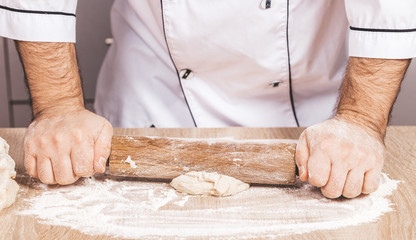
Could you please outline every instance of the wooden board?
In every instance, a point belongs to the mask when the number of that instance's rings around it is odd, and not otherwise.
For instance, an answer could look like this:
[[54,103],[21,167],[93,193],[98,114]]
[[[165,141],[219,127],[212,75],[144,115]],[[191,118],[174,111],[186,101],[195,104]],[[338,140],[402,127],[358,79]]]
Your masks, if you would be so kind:
[[[374,222],[361,224],[357,226],[349,226],[331,230],[321,230],[300,234],[277,237],[273,232],[248,234],[238,234],[225,236],[221,238],[236,238],[247,237],[251,239],[265,238],[292,239],[416,239],[416,227],[414,221],[416,217],[416,190],[415,186],[416,180],[416,127],[392,127],[388,129],[386,141],[387,149],[387,157],[384,170],[392,179],[397,179],[402,181],[389,199],[393,202],[395,211],[389,212]],[[115,237],[104,235],[89,235],[68,227],[46,225],[38,218],[31,216],[23,216],[15,214],[27,205],[26,200],[47,190],[33,186],[39,185],[36,181],[24,175],[23,158],[23,139],[25,129],[0,129],[0,136],[8,141],[11,146],[10,153],[17,163],[18,176],[17,181],[21,187],[19,198],[13,206],[0,212],[0,239],[115,239]],[[296,139],[303,129],[294,128],[290,129],[267,128],[225,128],[223,129],[116,129],[115,135],[133,135],[179,137],[202,137],[206,138],[227,137],[233,137],[239,139],[256,139],[263,138],[267,139],[280,138]],[[270,194],[260,186],[255,187],[257,195],[251,196],[244,194],[239,197],[233,198],[233,205],[238,207],[249,203],[258,204],[258,208],[264,209],[264,205],[282,201],[277,194]],[[186,205],[182,211],[189,211],[208,206],[212,206],[219,209],[230,204],[231,199],[218,199],[210,197],[193,197],[193,201]],[[253,213],[241,212],[239,217],[237,211],[235,218],[251,218]],[[226,222],[234,219],[224,219],[227,214],[219,214],[217,219]],[[178,209],[173,205],[165,205],[166,209]],[[181,222],[184,228],[193,222]],[[203,237],[194,236],[190,238],[207,239],[207,236]],[[272,216],[265,213],[263,221]],[[158,239],[157,233],[152,237]]]

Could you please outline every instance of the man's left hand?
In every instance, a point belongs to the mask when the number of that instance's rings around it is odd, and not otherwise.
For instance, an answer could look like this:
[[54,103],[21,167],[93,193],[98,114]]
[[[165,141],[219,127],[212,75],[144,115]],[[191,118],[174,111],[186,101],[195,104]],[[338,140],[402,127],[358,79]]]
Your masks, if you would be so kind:
[[308,180],[310,184],[321,188],[323,195],[329,198],[337,198],[342,195],[348,198],[353,198],[363,193],[367,194],[373,192],[378,188],[381,171],[383,165],[385,154],[385,147],[383,141],[375,134],[368,129],[341,119],[334,118],[308,128],[301,134],[296,153],[296,163],[298,166],[300,179],[304,181]]

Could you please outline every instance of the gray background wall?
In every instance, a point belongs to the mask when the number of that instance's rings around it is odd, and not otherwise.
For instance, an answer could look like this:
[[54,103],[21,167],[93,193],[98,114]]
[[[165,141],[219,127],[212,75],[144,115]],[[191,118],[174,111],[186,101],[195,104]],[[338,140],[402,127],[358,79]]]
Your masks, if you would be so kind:
[[[78,2],[77,19],[77,49],[80,68],[82,73],[84,94],[87,108],[92,109],[92,105],[95,91],[96,82],[101,64],[109,46],[105,44],[105,39],[111,37],[109,13],[113,0],[88,0]],[[0,38],[0,127],[24,127],[28,126],[32,119],[31,108],[29,102],[29,97],[25,86],[23,70],[18,57],[13,41]],[[8,92],[6,86],[11,86]]]
[[396,102],[393,108],[391,119],[391,125],[416,125],[416,93],[415,95],[416,89],[416,59],[413,59],[405,78],[401,86],[401,89]]
[[[83,79],[84,94],[86,99],[87,107],[91,109],[93,101],[95,89],[95,85],[100,66],[103,60],[108,47],[105,43],[105,39],[111,37],[109,17],[109,12],[113,0],[90,0],[86,1],[79,1],[77,15],[77,47],[80,66]],[[16,52],[13,41],[0,38],[0,127],[24,127],[28,126],[32,119],[28,96],[24,81],[23,71]],[[391,125],[416,125],[416,60],[414,60],[403,83],[397,100],[392,112]]]

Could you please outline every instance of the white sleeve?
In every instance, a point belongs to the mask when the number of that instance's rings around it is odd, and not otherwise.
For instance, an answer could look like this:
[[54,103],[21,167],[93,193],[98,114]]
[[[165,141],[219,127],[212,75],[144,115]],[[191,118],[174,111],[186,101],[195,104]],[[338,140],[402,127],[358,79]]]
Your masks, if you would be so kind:
[[77,5],[77,0],[0,0],[0,36],[17,40],[43,42],[75,42],[76,16],[75,14]]
[[411,58],[416,57],[416,0],[345,0],[346,10],[350,26],[349,49],[351,56],[374,58],[399,59]]

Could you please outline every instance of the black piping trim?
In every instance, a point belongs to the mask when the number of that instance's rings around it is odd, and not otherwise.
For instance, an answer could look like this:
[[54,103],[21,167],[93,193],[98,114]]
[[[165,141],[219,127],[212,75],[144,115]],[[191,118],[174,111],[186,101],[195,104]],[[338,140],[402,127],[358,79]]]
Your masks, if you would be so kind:
[[381,32],[398,33],[403,33],[412,32],[416,32],[416,28],[410,29],[378,29],[366,28],[362,28],[354,27],[350,26],[350,30],[357,31],[374,32]]
[[63,12],[51,11],[43,11],[31,10],[27,10],[12,8],[1,5],[0,4],[0,9],[8,10],[9,11],[21,13],[38,14],[55,15],[71,16],[76,17],[76,15],[72,13]]
[[289,79],[289,83],[290,99],[292,111],[293,112],[294,118],[298,127],[300,126],[298,120],[294,103],[294,100],[292,86],[292,79],[291,68],[290,59],[289,40],[289,33],[288,29],[289,23],[289,0],[287,0],[287,13],[286,32],[287,51],[288,61],[288,65]]
[[163,0],[161,0],[161,10],[163,29],[164,37],[167,45],[168,53],[174,66],[177,73],[178,79],[180,86],[184,99],[189,111],[193,122],[195,127],[197,127],[197,123],[196,122],[189,104],[183,88],[180,75],[173,58],[171,54],[168,42],[166,35],[165,26],[165,21],[163,11],[164,13],[164,7]]

